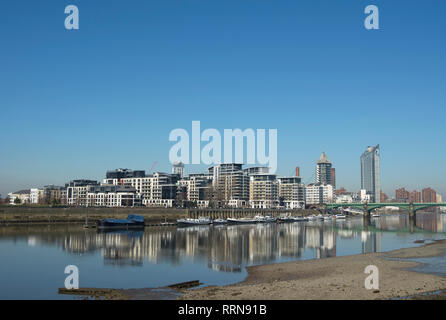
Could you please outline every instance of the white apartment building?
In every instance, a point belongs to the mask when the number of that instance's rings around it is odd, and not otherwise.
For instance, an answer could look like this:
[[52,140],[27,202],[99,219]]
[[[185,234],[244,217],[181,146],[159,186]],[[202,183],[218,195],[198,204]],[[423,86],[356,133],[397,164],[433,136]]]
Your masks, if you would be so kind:
[[12,205],[16,205],[16,199],[19,199],[20,203],[19,204],[29,203],[30,201],[30,191],[29,189],[27,190],[21,190],[13,193],[9,193],[8,196],[10,200],[10,204]]
[[249,176],[242,168],[242,164],[232,163],[228,163],[226,164],[219,164],[208,169],[208,174],[212,176],[212,184],[217,194],[218,201],[223,202],[224,206],[228,204],[230,200],[249,200]]
[[177,162],[173,164],[172,170],[172,174],[176,174],[180,176],[181,179],[184,175],[184,164],[181,162]]
[[275,175],[271,174],[256,174],[250,176],[249,191],[249,204],[251,208],[256,208],[269,209],[278,207],[279,203],[278,192],[278,183]]
[[353,198],[351,194],[341,194],[336,197],[336,201],[335,202],[339,204],[349,203],[353,203]]
[[96,181],[92,180],[88,180],[82,179],[84,180],[73,180],[66,184],[66,195],[67,205],[72,206],[87,206],[87,196],[90,186],[97,186],[100,184]]
[[127,186],[107,185],[103,185],[97,186],[88,186],[87,197],[87,206],[92,207],[98,206],[101,207],[131,207],[135,206],[138,202],[138,197],[134,188]]
[[246,200],[244,200],[230,199],[227,205],[232,208],[243,208],[248,206],[249,202]]
[[143,199],[142,204],[149,207],[159,207],[170,208],[174,206],[175,200],[176,199]]
[[305,187],[306,205],[316,205],[321,204],[332,203],[334,198],[334,193],[333,186],[329,184],[310,184]]
[[278,194],[280,205],[287,209],[296,209],[305,207],[305,188],[301,181],[301,177],[292,176],[294,177],[282,177],[278,178]]
[[187,185],[187,199],[190,201],[196,201],[203,200],[204,196],[203,193],[203,189],[208,187],[208,186],[212,184],[212,176],[208,174],[190,174],[189,177],[189,182]]
[[372,194],[366,190],[365,189],[361,189],[360,192],[360,201],[364,203],[365,202],[370,203],[372,198]]
[[[141,199],[143,205],[161,207],[173,207],[175,202],[177,189],[177,182],[180,180],[178,175],[157,172],[152,175],[143,177],[133,177],[123,178],[118,180],[114,179],[105,179],[104,182],[111,182],[114,184],[120,184],[124,186],[130,186],[135,188],[136,192]],[[182,183],[187,183],[182,180],[181,179]]]
[[44,190],[43,189],[33,188],[31,189],[30,190],[30,203],[33,204],[37,204],[41,201],[43,201],[44,194]]
[[109,192],[105,193],[87,193],[88,202],[88,206],[109,207],[133,207],[135,203],[135,193],[115,192]]
[[88,190],[88,186],[77,186],[73,187],[68,187],[67,190],[67,205],[72,206],[86,206],[87,202],[86,202]]

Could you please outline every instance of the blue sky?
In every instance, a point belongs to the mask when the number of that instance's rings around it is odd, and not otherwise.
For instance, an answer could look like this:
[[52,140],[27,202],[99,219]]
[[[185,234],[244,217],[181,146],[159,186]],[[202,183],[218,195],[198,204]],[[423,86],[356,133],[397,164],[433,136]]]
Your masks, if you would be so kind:
[[[431,186],[443,195],[446,191],[445,140],[446,62],[445,21],[446,2],[436,0],[412,1],[225,0],[101,1],[17,1],[0,3],[0,100],[1,122],[0,193],[4,195],[18,189],[63,183],[76,178],[103,179],[106,170],[121,167],[148,170],[154,161],[158,161],[155,171],[170,171],[168,152],[173,143],[168,141],[169,132],[177,127],[190,130],[192,120],[200,120],[202,129],[278,128],[278,174],[290,176],[299,165],[305,182],[310,182],[314,174],[315,162],[324,150],[337,171],[337,185],[356,191],[360,186],[360,155],[368,145],[381,144],[381,177],[383,190],[392,196],[396,187],[405,186],[411,190]],[[80,13],[80,30],[67,31],[64,27],[64,7],[70,4],[78,5]],[[371,3],[380,8],[380,30],[369,31],[364,28],[364,8]],[[203,170],[203,166],[187,166],[187,173]]]

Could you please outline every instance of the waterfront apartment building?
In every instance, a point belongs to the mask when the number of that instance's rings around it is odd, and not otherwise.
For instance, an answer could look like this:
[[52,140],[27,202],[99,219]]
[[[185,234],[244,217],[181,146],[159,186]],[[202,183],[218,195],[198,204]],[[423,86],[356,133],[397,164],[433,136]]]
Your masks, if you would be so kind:
[[184,164],[181,162],[175,162],[172,167],[172,174],[179,175],[181,179],[182,178],[184,177]]
[[359,193],[360,202],[365,203],[369,203],[373,202],[372,197],[372,193],[364,189],[361,189]]
[[31,188],[30,191],[30,199],[29,203],[32,204],[36,204],[43,203],[44,201],[44,191],[43,189],[35,188]]
[[404,188],[400,188],[396,190],[395,191],[395,198],[396,202],[407,202],[409,199],[409,191],[408,191],[403,187]]
[[177,192],[176,199],[177,205],[183,207],[186,201],[191,202],[195,204],[199,207],[207,207],[209,204],[209,195],[212,189],[212,176],[208,174],[200,173],[195,173],[197,174],[192,174],[177,181]]
[[206,194],[207,189],[211,187],[212,183],[212,177],[207,174],[190,174],[188,178],[189,182],[187,185],[187,200],[190,201],[197,202],[201,200],[205,200]]
[[226,206],[232,200],[249,200],[249,176],[242,168],[242,164],[232,163],[228,163],[226,164],[220,164],[209,168],[208,173],[212,178],[212,185],[214,190],[213,195],[213,199],[221,205]]
[[117,185],[109,184],[102,184],[98,186],[89,186],[87,194],[87,207],[132,207],[140,203],[135,188],[128,186]]
[[275,208],[279,205],[278,188],[278,182],[275,174],[254,174],[249,176],[249,207],[254,208],[268,209]]
[[30,203],[30,190],[28,189],[24,189],[26,190],[20,190],[13,193],[9,193],[8,195],[10,202],[11,205],[21,204]]
[[334,193],[333,186],[329,184],[310,184],[305,187],[305,192],[306,204],[307,206],[323,204],[332,203],[334,199]]
[[346,194],[348,193],[346,189],[343,187],[339,188],[341,189],[336,189],[335,191],[335,195],[337,196],[339,195]]
[[325,152],[323,152],[318,160],[316,164],[316,184],[324,184],[333,185],[332,174],[332,164],[325,154]]
[[149,199],[175,199],[177,190],[177,183],[179,179],[179,175],[158,172],[153,174],[152,178],[149,180],[151,184],[150,188],[151,192]]
[[301,178],[296,176],[297,177],[282,177],[278,178],[278,189],[279,205],[287,209],[305,208],[305,187],[301,180]]
[[331,179],[332,183],[331,183],[334,189],[336,189],[336,173],[335,168],[331,168]]
[[234,173],[243,172],[242,168],[243,164],[235,163],[222,163],[224,164],[219,164],[208,168],[208,175],[212,175],[213,185],[217,186],[220,176],[226,174],[230,174]]
[[388,197],[381,189],[380,194],[380,202],[383,203],[387,202],[388,198]]
[[268,167],[258,166],[256,167],[250,167],[243,169],[244,173],[245,173],[248,175],[264,174],[268,174],[269,173],[269,169]]
[[373,147],[369,146],[360,158],[361,164],[361,189],[365,190],[369,193],[371,197],[370,202],[375,202],[379,201],[379,197],[381,189],[380,186],[380,153],[379,144]]
[[353,203],[354,201],[352,195],[347,193],[342,193],[344,194],[337,195],[336,198],[335,202],[340,204],[349,203]]
[[249,201],[247,200],[239,200],[231,199],[227,204],[228,207],[233,208],[244,208],[249,207]]
[[421,192],[417,191],[418,190],[413,190],[413,191],[409,193],[408,201],[414,203],[420,203],[421,201]]
[[67,205],[72,206],[87,206],[87,197],[88,191],[90,186],[98,186],[100,183],[94,180],[80,179],[78,180],[73,180],[66,184],[65,187],[66,189]]
[[123,184],[123,180],[125,179],[132,178],[144,178],[146,175],[144,170],[136,170],[124,169],[120,168],[112,171],[107,171],[106,174],[106,178],[104,181],[105,184],[115,184],[113,185]]
[[147,206],[166,207],[174,207],[178,189],[178,182],[180,179],[180,174],[172,174],[157,172],[151,175],[145,175],[145,172],[141,170],[135,171],[125,169],[127,177],[122,177],[121,173],[117,176],[114,175],[115,172],[120,172],[121,168],[116,170],[107,172],[114,174],[112,175],[108,174],[106,179],[104,179],[104,184],[110,184],[134,187],[136,191],[136,198],[137,200],[141,199],[142,204]]
[[429,187],[430,188],[424,188],[422,191],[422,201],[425,203],[435,203],[437,200],[437,194],[435,190]]
[[142,201],[143,205],[149,206],[162,207],[173,207],[175,203],[176,198],[178,189],[177,183],[180,177],[178,174],[172,174],[157,172],[151,176],[141,179],[141,184],[138,185],[140,189],[142,197]]
[[47,203],[53,204],[54,203],[62,204],[66,204],[66,190],[64,187],[60,186],[49,185],[43,187],[43,192],[44,202]]

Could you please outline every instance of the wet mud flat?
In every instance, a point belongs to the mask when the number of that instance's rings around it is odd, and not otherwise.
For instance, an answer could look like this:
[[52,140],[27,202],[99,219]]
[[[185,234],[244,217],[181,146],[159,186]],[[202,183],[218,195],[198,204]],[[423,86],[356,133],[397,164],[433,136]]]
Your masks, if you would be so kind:
[[[214,299],[229,300],[248,300],[252,299],[267,300],[335,300],[339,299],[360,300],[385,299],[432,300],[441,300],[446,299],[446,277],[416,270],[421,267],[427,267],[428,263],[408,260],[411,259],[438,259],[442,261],[446,251],[446,240],[438,240],[419,247],[403,249],[382,253],[363,254],[314,260],[300,261],[249,267],[247,279],[239,283],[225,286],[210,286],[196,288],[198,281],[193,281],[160,288],[120,289],[84,289],[83,295],[77,295],[83,299],[116,300],[170,300],[174,299],[197,300],[210,300]],[[369,290],[365,288],[364,282],[367,275],[363,271],[367,265],[376,265],[379,270],[379,290]]]
[[[239,299],[294,300],[318,299],[323,300],[334,300],[338,299],[359,300],[408,298],[433,299],[444,297],[444,290],[446,286],[446,277],[439,275],[414,271],[424,263],[408,260],[406,259],[433,258],[443,256],[446,251],[446,240],[439,240],[420,247],[401,249],[383,253],[362,254],[349,256],[283,263],[251,267],[247,268],[248,276],[243,282],[226,286],[211,286],[185,292],[179,299],[197,300],[218,299],[226,300]],[[368,265],[374,265],[378,267],[379,273],[379,290],[367,290],[364,283],[367,276],[364,271]],[[433,292],[437,294],[427,294]]]
[[59,294],[72,295],[78,299],[97,300],[175,300],[187,289],[199,286],[201,283],[197,280],[184,282],[163,287],[155,288],[123,289],[97,288],[87,288],[71,289],[59,288]]

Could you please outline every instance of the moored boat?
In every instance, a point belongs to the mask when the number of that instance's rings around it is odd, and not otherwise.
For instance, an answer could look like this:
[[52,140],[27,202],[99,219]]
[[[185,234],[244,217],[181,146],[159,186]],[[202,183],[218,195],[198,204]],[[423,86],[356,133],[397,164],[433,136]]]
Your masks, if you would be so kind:
[[336,217],[336,219],[346,219],[346,216],[342,214],[338,214],[334,217]]
[[266,217],[265,222],[268,223],[272,223],[277,222],[277,219],[275,217],[271,216],[266,216],[265,219]]
[[212,220],[206,217],[199,217],[198,219],[190,218],[182,219],[178,219],[177,222],[178,226],[184,226],[203,225],[210,225],[212,222]]
[[310,220],[306,217],[298,216],[284,215],[282,215],[275,219],[279,222],[303,222],[308,221]]
[[258,220],[257,220],[253,218],[228,218],[227,221],[228,224],[251,224],[258,223]]
[[305,217],[293,217],[294,221],[297,222],[302,222],[309,221],[309,219]]
[[131,214],[129,215],[128,215],[127,219],[116,219],[108,218],[100,220],[97,220],[96,224],[98,229],[119,229],[140,228],[144,228],[145,226],[144,221],[144,217],[139,215]]
[[271,215],[264,216],[260,215],[258,215],[253,218],[259,223],[269,223],[276,222],[276,218],[275,218]]
[[288,215],[282,215],[284,214],[280,215],[277,219],[278,222],[293,222],[295,221],[295,217]]
[[227,220],[223,219],[218,219],[220,218],[212,220],[212,223],[215,225],[227,224]]

